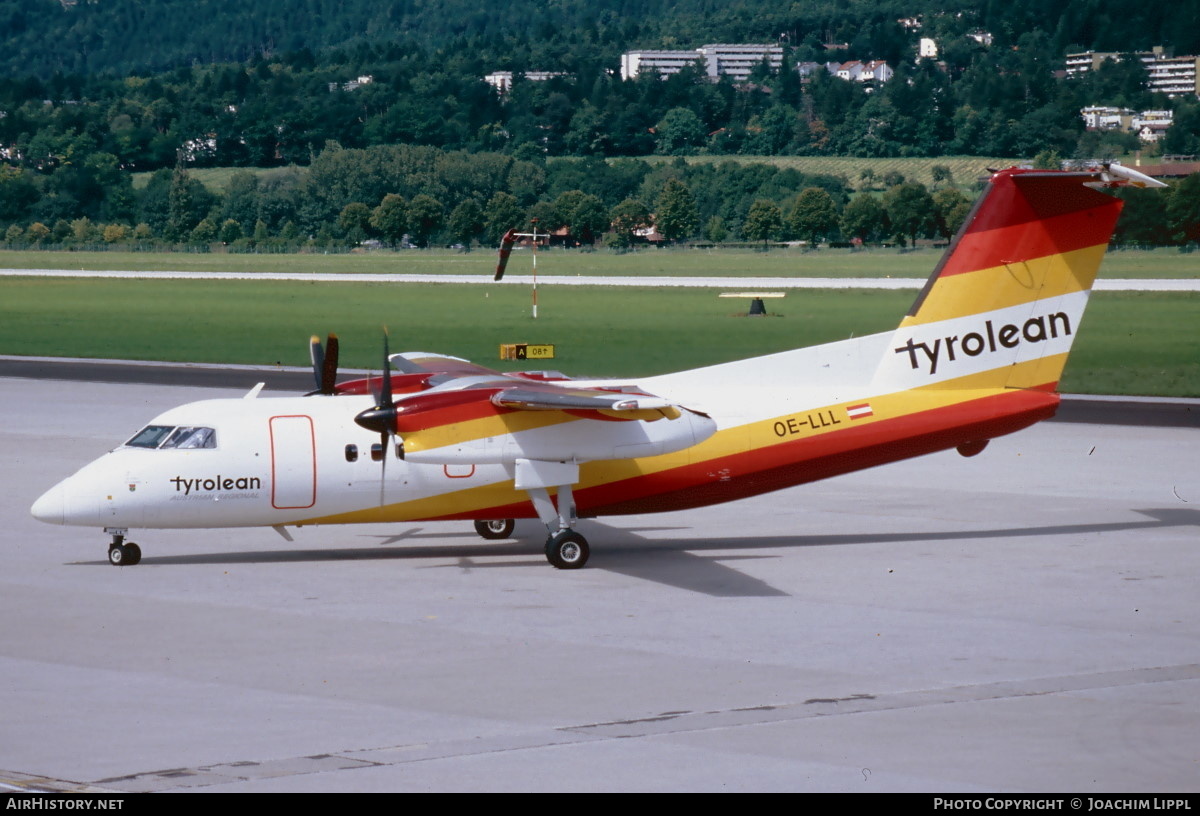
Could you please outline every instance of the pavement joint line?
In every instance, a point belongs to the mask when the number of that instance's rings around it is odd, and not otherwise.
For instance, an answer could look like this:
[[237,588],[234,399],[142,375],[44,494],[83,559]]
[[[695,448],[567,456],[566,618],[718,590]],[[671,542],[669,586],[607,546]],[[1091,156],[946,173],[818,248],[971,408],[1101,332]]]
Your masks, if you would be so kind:
[[[197,788],[262,779],[309,775],[331,771],[386,767],[460,757],[543,749],[620,739],[661,737],[689,733],[769,725],[806,719],[876,713],[934,706],[974,703],[1079,692],[1125,686],[1200,680],[1200,664],[1183,664],[953,686],[940,689],[917,689],[880,695],[857,693],[842,697],[818,697],[789,703],[739,707],[733,709],[697,712],[680,711],[624,720],[553,727],[546,731],[529,732],[506,737],[454,739],[441,742],[374,747],[260,761],[235,761],[189,768],[170,768],[101,779],[86,788],[75,787],[68,790],[147,791]],[[314,767],[268,774],[239,773],[235,770],[284,765],[311,761]],[[379,755],[403,751],[404,756],[391,759]],[[39,777],[26,777],[54,785],[57,781]],[[20,774],[1,772],[8,779]],[[179,784],[190,779],[196,784]]]

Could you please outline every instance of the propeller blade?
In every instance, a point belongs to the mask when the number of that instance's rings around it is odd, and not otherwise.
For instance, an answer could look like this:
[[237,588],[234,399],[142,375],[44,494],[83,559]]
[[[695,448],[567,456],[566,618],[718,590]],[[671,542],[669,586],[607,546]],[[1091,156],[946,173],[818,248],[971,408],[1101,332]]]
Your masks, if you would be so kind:
[[320,374],[321,379],[319,386],[322,394],[331,395],[335,393],[339,356],[339,342],[336,334],[330,333],[327,339],[323,363]]
[[386,469],[386,465],[389,455],[389,433],[381,433],[380,440],[382,450],[381,467],[380,494],[380,507],[384,507],[385,501]]
[[393,397],[391,371],[391,366],[389,356],[389,350],[388,333],[385,326],[383,338],[384,343],[383,360],[383,382],[381,398],[385,401],[380,404],[385,404],[390,407],[393,402]]
[[386,464],[389,454],[389,444],[395,435],[395,426],[397,414],[394,402],[392,380],[390,368],[388,334],[385,326],[383,346],[383,364],[380,390],[376,394],[374,407],[365,410],[356,415],[355,422],[364,429],[374,431],[380,434],[381,460],[380,505],[383,506],[385,500]]
[[325,356],[319,337],[313,334],[310,339],[310,358],[314,372],[315,384],[318,391],[322,390],[322,374]]
[[338,370],[339,349],[337,334],[330,333],[327,338],[327,342],[323,348],[318,336],[314,335],[310,337],[310,359],[312,363],[316,388],[315,393],[326,395],[334,395]]

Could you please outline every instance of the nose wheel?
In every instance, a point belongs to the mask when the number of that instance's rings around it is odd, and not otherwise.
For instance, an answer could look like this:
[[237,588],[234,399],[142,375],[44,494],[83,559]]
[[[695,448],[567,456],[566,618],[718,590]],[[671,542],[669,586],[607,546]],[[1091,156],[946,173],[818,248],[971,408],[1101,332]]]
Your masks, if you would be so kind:
[[142,555],[140,547],[136,543],[124,541],[124,531],[107,531],[112,533],[112,541],[108,549],[108,561],[114,566],[133,566],[140,562]]

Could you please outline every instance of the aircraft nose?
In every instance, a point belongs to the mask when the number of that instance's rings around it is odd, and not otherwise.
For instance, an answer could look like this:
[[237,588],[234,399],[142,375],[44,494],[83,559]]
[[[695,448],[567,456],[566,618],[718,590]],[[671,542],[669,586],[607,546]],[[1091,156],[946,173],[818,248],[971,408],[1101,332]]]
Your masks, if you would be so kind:
[[66,499],[64,485],[60,482],[37,499],[31,508],[31,514],[37,519],[42,522],[60,525],[64,524]]

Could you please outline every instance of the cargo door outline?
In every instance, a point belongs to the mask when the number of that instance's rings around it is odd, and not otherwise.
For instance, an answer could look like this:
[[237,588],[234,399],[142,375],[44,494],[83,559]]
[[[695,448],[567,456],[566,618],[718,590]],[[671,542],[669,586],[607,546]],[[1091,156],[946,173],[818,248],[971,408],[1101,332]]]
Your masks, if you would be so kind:
[[305,509],[315,505],[317,481],[315,450],[315,433],[311,417],[304,415],[285,415],[270,417],[269,424],[271,443],[272,507],[276,509]]

